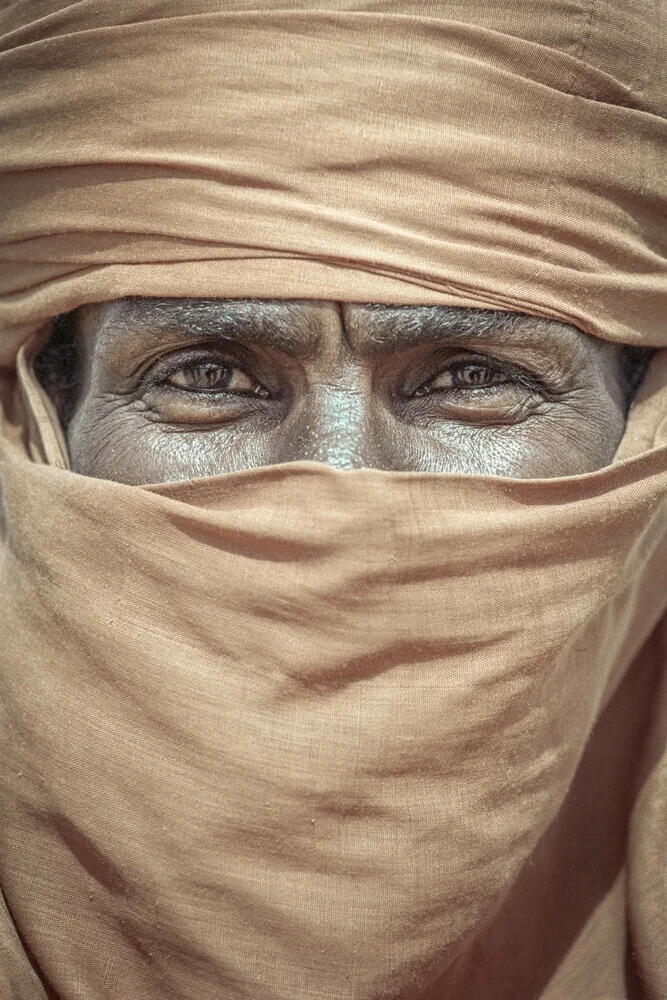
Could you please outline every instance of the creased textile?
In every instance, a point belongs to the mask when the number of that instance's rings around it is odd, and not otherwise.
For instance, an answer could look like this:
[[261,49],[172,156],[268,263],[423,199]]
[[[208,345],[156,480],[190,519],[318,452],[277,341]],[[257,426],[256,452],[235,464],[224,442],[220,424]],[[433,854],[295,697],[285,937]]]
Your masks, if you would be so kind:
[[63,435],[30,365],[59,312],[124,295],[311,298],[505,308],[564,319],[599,337],[639,345],[665,347],[664,199],[658,161],[665,139],[662,11],[653,2],[449,3],[215,4],[193,0],[121,0],[111,4],[23,0],[1,6],[0,361],[4,366],[0,444],[0,998],[14,1000],[659,1000],[667,996],[666,853],[667,355],[656,351],[613,465],[592,474],[548,481],[354,470],[299,463],[177,484],[135,488],[68,472]]

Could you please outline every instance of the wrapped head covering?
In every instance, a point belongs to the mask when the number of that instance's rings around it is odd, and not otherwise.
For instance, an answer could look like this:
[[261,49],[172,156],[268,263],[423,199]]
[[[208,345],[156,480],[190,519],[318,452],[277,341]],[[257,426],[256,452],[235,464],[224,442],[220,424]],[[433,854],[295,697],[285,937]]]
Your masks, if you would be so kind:
[[0,996],[13,1000],[480,1000],[657,1000],[666,996],[664,859],[667,812],[664,783],[667,436],[665,351],[656,353],[614,464],[593,474],[545,481],[331,469],[303,462],[179,484],[133,487],[73,475],[54,414],[32,374],[29,360],[57,315],[80,304],[127,296],[304,298],[504,308],[569,321],[591,334],[628,344],[665,347],[664,192],[657,163],[665,144],[664,11],[654,0],[565,0],[289,3],[195,0],[18,0],[0,5],[1,124],[0,363],[5,368],[0,473],[0,669],[1,675]]
[[522,0],[512,3],[465,0],[344,0],[271,4],[242,0],[222,5],[205,0],[78,0],[17,0],[0,12],[0,70],[8,90],[1,105],[3,206],[0,240],[0,322],[8,328],[0,358],[6,362],[25,326],[85,302],[130,294],[313,298],[369,302],[443,303],[515,310],[568,320],[589,333],[630,343],[664,345],[665,150],[666,29],[657,0]]

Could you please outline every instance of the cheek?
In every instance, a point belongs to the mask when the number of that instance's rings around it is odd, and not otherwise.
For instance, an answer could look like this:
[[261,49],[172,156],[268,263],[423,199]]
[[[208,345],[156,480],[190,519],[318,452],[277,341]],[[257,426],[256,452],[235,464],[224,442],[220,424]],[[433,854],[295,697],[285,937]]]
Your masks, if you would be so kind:
[[[357,466],[375,466],[388,470],[436,472],[526,478],[551,478],[588,473],[611,463],[626,425],[622,406],[604,393],[559,402],[515,425],[481,426],[459,420],[431,420],[418,426],[381,407],[370,407],[373,412],[350,431],[349,448],[359,455]],[[265,425],[241,422],[208,429],[175,430],[171,425],[153,422],[140,404],[120,399],[98,399],[91,395],[80,404],[67,434],[72,469],[80,474],[136,485],[208,477],[287,461],[314,460],[338,464],[328,456],[328,435],[323,430],[321,446],[315,451],[309,437],[295,434],[294,416]]]
[[135,485],[201,478],[248,469],[272,463],[273,459],[264,435],[234,426],[205,430],[176,431],[166,425],[153,422],[133,403],[88,400],[83,401],[69,426],[67,438],[71,467],[78,474]]
[[625,401],[618,392],[609,392],[601,379],[597,384],[592,378],[590,384],[549,401],[544,400],[530,412],[518,410],[515,423],[505,415],[501,422],[475,418],[472,412],[469,420],[462,416],[444,418],[436,401],[426,402],[424,412],[416,415],[403,431],[410,437],[411,467],[427,471],[523,478],[557,478],[592,472],[612,462],[625,428]]
[[478,427],[462,424],[442,424],[432,435],[438,447],[431,446],[430,467],[435,468],[435,458],[438,471],[535,479],[565,477],[592,472],[611,463],[624,431],[625,419],[623,411],[613,404],[601,411],[595,408],[588,412],[577,412],[575,408],[559,404],[542,415],[532,417],[519,424],[494,427]]

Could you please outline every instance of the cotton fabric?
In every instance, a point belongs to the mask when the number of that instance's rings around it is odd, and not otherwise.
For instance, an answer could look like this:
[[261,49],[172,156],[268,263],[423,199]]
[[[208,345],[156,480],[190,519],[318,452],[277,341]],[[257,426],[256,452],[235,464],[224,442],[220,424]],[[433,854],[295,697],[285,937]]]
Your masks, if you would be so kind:
[[124,294],[306,297],[504,307],[571,320],[589,333],[622,342],[664,346],[664,248],[657,158],[664,135],[660,11],[650,3],[364,4],[261,6],[128,0],[112,5],[29,0],[0,9],[0,65],[9,93],[3,104],[0,341],[4,365],[0,451],[0,754],[0,996],[13,1000],[303,1000],[524,1000],[653,1000],[667,996],[665,941],[667,573],[667,355],[657,352],[612,465],[593,474],[546,481],[329,469],[310,462],[140,489],[70,473],[64,437],[30,366],[57,312]]
[[[13,963],[24,947],[57,997],[403,997],[626,997],[627,907],[647,996],[663,996],[663,906],[664,793],[650,741],[665,654],[662,612],[667,584],[665,529],[665,391],[635,413],[663,446],[591,475],[549,482],[335,470],[307,463],[146,489],[96,481],[25,459],[17,446],[4,448],[3,489],[6,530],[2,593],[3,651],[3,894],[22,943],[4,942]],[[43,988],[14,977],[8,967],[8,996],[43,997]]]
[[439,2],[234,2],[220,5],[207,0],[17,1],[0,10],[0,47],[3,219],[0,231],[0,323],[7,327],[0,364],[9,362],[27,327],[81,303],[130,294],[315,298],[371,302],[442,303],[512,309],[571,321],[589,334],[664,347],[665,147],[666,31],[663,0],[521,0],[517,3]]

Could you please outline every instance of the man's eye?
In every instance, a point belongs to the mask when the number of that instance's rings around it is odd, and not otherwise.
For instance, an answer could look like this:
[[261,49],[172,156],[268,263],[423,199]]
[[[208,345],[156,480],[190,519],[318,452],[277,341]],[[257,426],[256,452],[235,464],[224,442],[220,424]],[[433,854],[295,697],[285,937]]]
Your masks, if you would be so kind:
[[208,393],[224,392],[263,395],[267,395],[266,390],[253,378],[241,369],[230,365],[224,365],[208,362],[185,365],[175,371],[164,380],[166,384],[179,389],[193,392]]
[[441,372],[434,378],[417,389],[415,395],[426,395],[431,392],[448,389],[461,390],[488,388],[493,387],[511,382],[511,378],[503,371],[486,364],[474,362],[449,367]]

